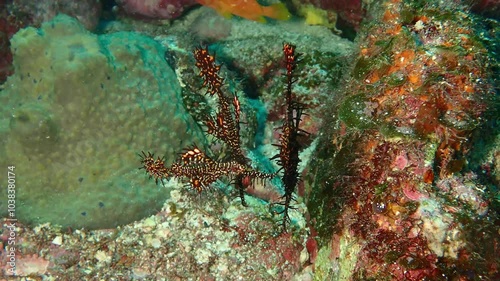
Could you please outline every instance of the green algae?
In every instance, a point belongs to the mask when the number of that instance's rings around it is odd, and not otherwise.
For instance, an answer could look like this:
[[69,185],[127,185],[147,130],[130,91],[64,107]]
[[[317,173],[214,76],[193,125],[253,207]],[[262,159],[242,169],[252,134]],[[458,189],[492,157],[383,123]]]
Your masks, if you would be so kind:
[[388,40],[380,40],[374,43],[379,49],[377,54],[372,57],[360,57],[356,63],[353,70],[352,75],[355,79],[360,80],[365,79],[368,74],[376,71],[381,73],[385,73],[391,66],[393,62],[391,51],[395,41],[394,37]]
[[352,162],[356,157],[350,152],[354,149],[352,146],[355,142],[338,150],[330,141],[320,141],[310,164],[310,170],[306,177],[306,193],[308,194],[306,204],[311,216],[315,218],[313,225],[318,234],[318,244],[320,247],[328,244],[332,234],[336,232],[338,227],[337,223],[340,216],[346,200],[345,191],[342,187],[336,185],[340,176],[348,174],[347,168],[347,164]]
[[365,94],[357,94],[348,97],[340,104],[338,112],[339,119],[343,121],[348,127],[360,129],[365,129],[374,128],[378,123],[371,115],[371,111],[374,110],[370,108],[370,102],[367,98]]

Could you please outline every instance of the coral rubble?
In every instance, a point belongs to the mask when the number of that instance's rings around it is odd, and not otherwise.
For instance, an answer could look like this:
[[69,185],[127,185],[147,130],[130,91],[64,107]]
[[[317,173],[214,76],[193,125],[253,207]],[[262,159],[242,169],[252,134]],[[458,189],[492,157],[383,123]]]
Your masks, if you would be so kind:
[[[301,269],[303,264],[307,263],[308,255],[304,245],[306,240],[305,221],[298,211],[293,212],[293,218],[301,228],[296,234],[280,233],[279,228],[274,227],[274,219],[265,206],[257,199],[248,196],[249,208],[242,207],[238,198],[230,200],[222,193],[212,193],[199,200],[193,200],[192,194],[187,193],[182,184],[173,180],[166,183],[163,192],[169,194],[164,206],[158,213],[143,220],[113,229],[93,230],[70,230],[47,224],[43,224],[33,228],[18,223],[16,231],[19,238],[15,253],[19,263],[19,276],[27,276],[52,280],[87,280],[97,277],[106,280],[291,280]],[[9,275],[8,257],[0,253],[0,276]],[[0,227],[0,246],[7,246],[7,222],[3,221]],[[305,212],[305,205],[297,204],[299,212]]]

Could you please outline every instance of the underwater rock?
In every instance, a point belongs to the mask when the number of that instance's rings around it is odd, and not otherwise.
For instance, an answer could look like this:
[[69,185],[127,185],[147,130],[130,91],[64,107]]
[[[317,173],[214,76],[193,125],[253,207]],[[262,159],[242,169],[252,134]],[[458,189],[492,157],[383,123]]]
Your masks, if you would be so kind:
[[[344,98],[330,102],[321,130],[322,134],[308,174],[311,184],[305,197],[313,226],[318,233],[319,247],[317,262],[323,280],[405,280],[498,279],[498,245],[500,241],[498,230],[498,199],[498,190],[491,179],[478,177],[467,165],[474,130],[480,129],[496,101],[492,83],[491,67],[493,60],[474,24],[474,16],[468,13],[466,8],[450,2],[428,1],[424,4],[408,1],[383,1],[371,12],[375,19],[360,32],[359,53],[341,91]],[[346,274],[345,268],[353,269]]]
[[12,54],[10,48],[10,40],[13,35],[20,29],[26,26],[31,23],[31,19],[27,15],[13,12],[8,9],[7,3],[0,2],[0,84],[2,84],[13,71],[12,62]]
[[[0,162],[2,167],[15,166],[16,182],[16,216],[21,222],[33,224],[47,222],[73,228],[108,228],[138,220],[159,210],[167,196],[162,188],[146,187],[154,185],[138,168],[138,152],[145,149],[157,151],[167,156],[167,161],[172,161],[178,151],[192,142],[203,144],[201,131],[184,109],[180,95],[181,90],[175,75],[163,58],[165,51],[161,45],[148,37],[130,32],[123,32],[97,36],[87,31],[77,20],[61,14],[49,22],[44,23],[40,29],[28,28],[20,30],[12,39],[15,73],[6,81],[4,90],[0,92]],[[5,200],[0,205],[3,215],[7,209]]]
[[[117,276],[127,276],[125,280],[177,280],[181,275],[183,280],[313,280],[295,277],[302,269],[307,257],[305,246],[308,234],[303,215],[305,211],[305,204],[296,204],[297,209],[291,210],[291,217],[295,225],[289,233],[281,233],[281,227],[275,222],[281,218],[278,214],[270,212],[266,203],[251,196],[247,197],[249,207],[243,207],[239,198],[230,198],[222,192],[216,192],[193,198],[193,194],[187,191],[183,184],[173,179],[165,182],[164,192],[171,194],[159,212],[154,215],[116,229],[86,230],[71,230],[44,223],[33,228],[17,222],[16,229],[22,242],[16,245],[16,259],[30,266],[32,278],[55,278],[59,280],[84,280],[98,276],[105,280],[112,280]],[[5,276],[12,276],[8,255],[0,255],[0,275]],[[6,240],[10,228],[8,223],[4,222],[0,226],[0,243],[8,244]],[[16,273],[21,274],[21,267]]]

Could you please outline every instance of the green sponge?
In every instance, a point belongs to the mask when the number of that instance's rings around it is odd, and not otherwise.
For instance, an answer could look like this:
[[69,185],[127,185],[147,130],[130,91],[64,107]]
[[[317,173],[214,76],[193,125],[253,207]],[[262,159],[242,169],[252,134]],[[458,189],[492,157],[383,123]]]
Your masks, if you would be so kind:
[[[12,39],[15,74],[8,78],[0,95],[0,167],[16,166],[16,216],[20,221],[32,224],[49,222],[67,227],[92,229],[113,227],[149,216],[160,209],[167,196],[162,187],[154,188],[143,172],[137,169],[139,165],[138,153],[143,150],[165,153],[169,162],[173,161],[178,151],[194,142],[202,145],[203,139],[201,130],[184,110],[180,94],[181,90],[174,72],[164,60],[165,49],[151,38],[131,32],[123,32],[99,36],[88,32],[75,19],[61,14],[50,22],[44,23],[40,29],[28,28],[19,31]],[[3,199],[0,203],[0,213],[8,210]],[[6,171],[1,173],[1,182],[6,183]],[[6,190],[2,189],[2,198],[6,198]]]

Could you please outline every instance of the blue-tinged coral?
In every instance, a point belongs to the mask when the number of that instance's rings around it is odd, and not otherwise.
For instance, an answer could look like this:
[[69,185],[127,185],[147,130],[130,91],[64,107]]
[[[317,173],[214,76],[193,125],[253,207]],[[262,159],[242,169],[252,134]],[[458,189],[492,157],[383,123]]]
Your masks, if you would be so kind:
[[[167,196],[162,188],[146,187],[153,184],[138,169],[136,153],[144,149],[158,151],[171,160],[181,148],[193,142],[202,143],[198,128],[184,110],[180,96],[180,87],[174,73],[164,59],[165,50],[154,40],[136,33],[126,32],[98,36],[88,32],[75,19],[61,15],[37,28],[27,28],[18,32],[12,39],[15,74],[8,79],[0,95],[0,154],[0,162],[3,167],[15,165],[17,174],[17,218],[24,222],[33,223],[48,222],[76,228],[107,228],[130,222],[151,214],[160,209]],[[0,202],[2,212],[6,211],[5,202]]]

